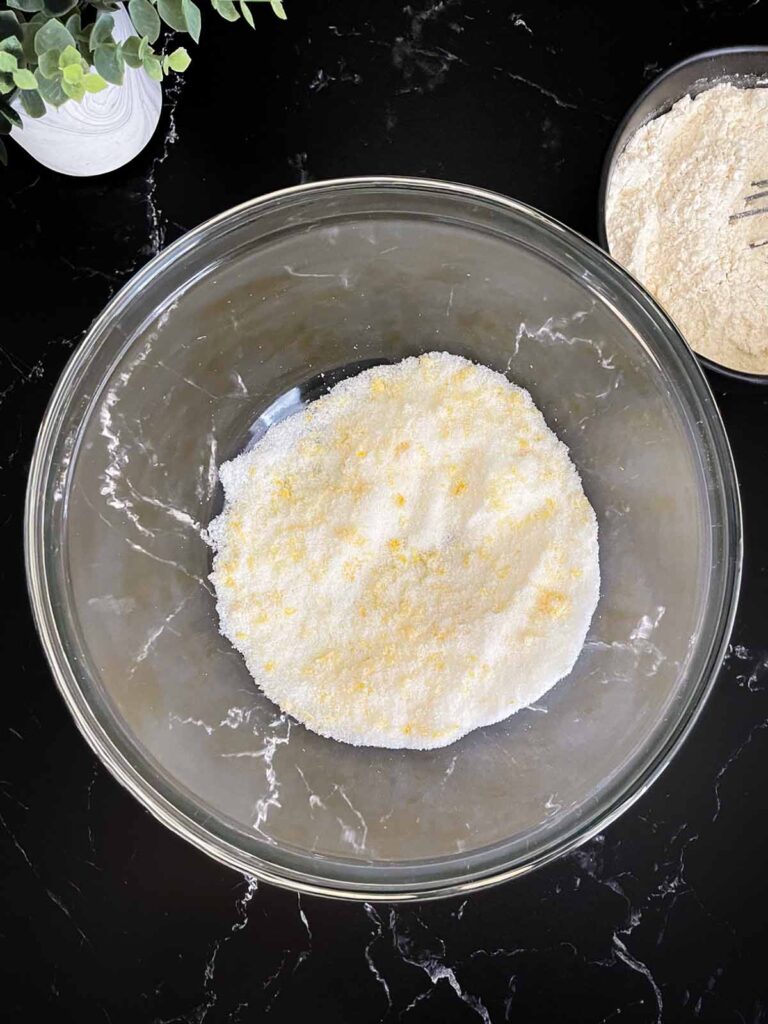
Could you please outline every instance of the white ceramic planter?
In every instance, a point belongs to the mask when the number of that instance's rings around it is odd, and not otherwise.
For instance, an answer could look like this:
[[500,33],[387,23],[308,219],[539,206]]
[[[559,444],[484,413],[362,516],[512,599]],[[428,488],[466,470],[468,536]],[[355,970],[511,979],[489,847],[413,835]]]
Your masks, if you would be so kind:
[[[71,101],[56,109],[49,109],[42,118],[34,119],[24,115],[17,96],[13,104],[23,117],[24,129],[13,128],[12,138],[38,162],[54,171],[73,176],[89,176],[103,174],[121,167],[139,153],[148,143],[158,124],[162,102],[162,87],[143,71],[126,68],[123,86],[110,85],[99,93],[86,95],[81,104]],[[122,7],[112,15],[115,21],[114,36],[119,42],[134,33],[130,18]]]

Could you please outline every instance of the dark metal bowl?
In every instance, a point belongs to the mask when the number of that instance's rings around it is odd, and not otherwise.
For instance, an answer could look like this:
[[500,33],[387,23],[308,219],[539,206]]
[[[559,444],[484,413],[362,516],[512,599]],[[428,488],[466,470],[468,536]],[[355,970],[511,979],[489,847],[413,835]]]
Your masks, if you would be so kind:
[[[729,82],[746,87],[761,85],[768,86],[768,46],[740,46],[707,51],[690,57],[670,67],[649,84],[630,108],[614,133],[603,164],[598,199],[598,235],[601,246],[610,253],[606,230],[605,207],[608,186],[615,162],[637,130],[649,121],[668,112],[677,101],[687,94],[695,96],[718,83]],[[697,353],[697,358],[704,367],[731,378],[764,385],[768,384],[768,374],[753,374],[729,368]]]

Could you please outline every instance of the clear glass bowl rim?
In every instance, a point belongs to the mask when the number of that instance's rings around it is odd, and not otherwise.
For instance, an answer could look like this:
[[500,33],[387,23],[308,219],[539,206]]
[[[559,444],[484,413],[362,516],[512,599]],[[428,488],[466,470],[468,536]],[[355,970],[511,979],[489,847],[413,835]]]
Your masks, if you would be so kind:
[[[225,211],[188,232],[146,264],[112,298],[91,325],[63,371],[42,420],[31,463],[25,503],[24,532],[26,574],[33,615],[53,677],[83,737],[112,775],[160,822],[212,858],[242,873],[301,893],[363,901],[412,901],[462,894],[522,875],[563,855],[592,838],[627,810],[661,774],[690,732],[713,686],[729,641],[738,601],[743,556],[742,513],[734,462],[725,429],[708,384],[689,346],[655,300],[621,267],[594,243],[534,208],[494,192],[452,182],[408,177],[370,176],[313,182],[265,194]],[[535,223],[598,276],[608,277],[658,325],[658,337],[680,372],[678,385],[701,415],[700,427],[707,434],[711,453],[710,472],[720,485],[710,489],[719,503],[722,525],[712,542],[719,551],[719,606],[710,609],[709,646],[700,671],[663,742],[647,756],[644,766],[611,801],[585,817],[580,825],[548,845],[510,862],[502,857],[489,865],[487,851],[476,851],[461,861],[478,860],[475,870],[433,880],[423,874],[409,885],[387,876],[388,868],[376,865],[376,879],[330,880],[263,859],[239,848],[223,834],[215,834],[196,819],[193,807],[183,810],[184,793],[160,778],[152,779],[133,764],[123,735],[110,735],[92,708],[77,667],[66,655],[50,591],[45,555],[50,539],[47,530],[47,496],[52,493],[56,440],[77,393],[77,386],[120,308],[132,301],[145,284],[176,259],[237,221],[256,218],[263,209],[314,193],[322,197],[344,190],[424,191],[482,204]]]

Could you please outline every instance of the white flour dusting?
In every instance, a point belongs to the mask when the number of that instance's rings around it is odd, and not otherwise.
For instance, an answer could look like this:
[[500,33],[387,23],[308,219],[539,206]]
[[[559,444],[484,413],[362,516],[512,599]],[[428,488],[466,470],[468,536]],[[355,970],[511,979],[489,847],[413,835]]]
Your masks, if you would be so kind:
[[273,427],[253,449],[221,467],[226,508],[208,529],[215,552],[213,572],[221,630],[244,656],[253,678],[280,708],[322,735],[359,745],[423,748],[444,746],[473,729],[499,720],[535,701],[573,668],[599,596],[597,522],[564,445],[553,435],[527,393],[493,371],[441,352],[369,370],[338,385],[308,408]]
[[685,96],[671,110],[638,130],[618,159],[610,179],[606,207],[607,236],[611,253],[659,299],[695,351],[727,367],[759,374],[768,372],[768,89],[719,84],[695,97]]

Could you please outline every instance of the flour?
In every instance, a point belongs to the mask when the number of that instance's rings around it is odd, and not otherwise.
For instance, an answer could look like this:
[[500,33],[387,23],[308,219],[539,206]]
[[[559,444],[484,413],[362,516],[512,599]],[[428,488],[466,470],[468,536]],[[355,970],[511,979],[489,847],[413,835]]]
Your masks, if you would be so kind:
[[671,110],[638,130],[616,162],[609,184],[606,208],[607,235],[611,254],[649,289],[671,316],[695,351],[727,367],[758,374],[768,373],[768,89],[719,84],[698,95],[681,99]]
[[597,523],[565,447],[548,428],[529,395],[499,374],[455,356],[434,353],[362,373],[340,384],[303,411],[274,426],[251,451],[220,467],[226,498],[224,511],[208,528],[215,553],[213,572],[221,630],[245,657],[247,667],[269,698],[315,732],[354,744],[422,748],[444,746],[473,729],[499,720],[534,701],[570,671],[582,647],[599,593]]

